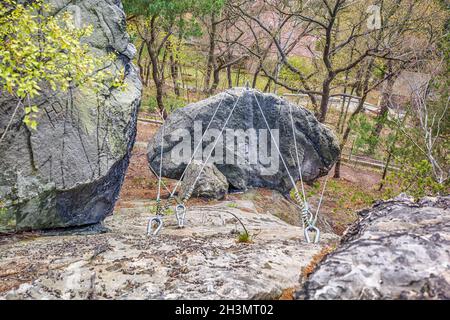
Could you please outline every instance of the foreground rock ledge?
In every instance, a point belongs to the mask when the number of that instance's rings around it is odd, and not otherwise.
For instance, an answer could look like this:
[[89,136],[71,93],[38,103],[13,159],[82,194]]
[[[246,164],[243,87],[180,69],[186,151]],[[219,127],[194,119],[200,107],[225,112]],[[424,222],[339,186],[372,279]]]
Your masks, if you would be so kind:
[[360,212],[361,220],[348,230],[342,240],[341,246],[324,260],[306,282],[302,291],[297,294],[297,298],[308,299],[450,299],[450,196],[435,198],[425,198],[416,203],[407,197],[401,196],[391,201],[382,202],[369,209]]
[[[116,52],[116,59],[109,69],[113,74],[120,70],[125,69],[125,90],[110,88],[109,95],[99,97],[92,91],[75,89],[69,94],[47,95],[46,100],[35,101],[40,107],[37,131],[29,131],[22,123],[22,115],[19,111],[4,141],[0,145],[0,205],[6,208],[0,208],[0,231],[39,229],[87,225],[99,222],[112,212],[123,181],[136,133],[137,110],[140,102],[141,92],[141,83],[136,70],[131,61],[136,50],[130,41],[125,29],[125,15],[120,1],[114,0],[91,1],[47,0],[59,14],[67,11],[73,14],[81,25],[92,25],[94,29],[92,35],[85,40],[95,54],[100,56],[110,52]],[[0,135],[12,115],[16,104],[10,96],[0,92]],[[44,100],[45,93],[39,98]]]
[[[280,297],[283,289],[297,286],[300,271],[323,246],[337,240],[336,236],[324,233],[320,245],[306,244],[302,241],[302,228],[290,225],[270,214],[257,213],[252,201],[241,200],[233,202],[223,202],[213,206],[189,208],[186,229],[177,229],[174,215],[166,217],[166,227],[157,238],[146,238],[145,232],[148,215],[148,203],[135,202],[127,204],[130,208],[117,210],[114,215],[106,219],[105,224],[112,232],[97,235],[44,237],[0,246],[0,274],[11,274],[0,278],[0,288],[17,281],[16,289],[0,294],[2,299],[69,299],[73,298],[118,299],[267,299]],[[237,243],[236,231],[241,232],[240,226],[230,212],[240,217],[252,234],[256,234],[253,243]]]

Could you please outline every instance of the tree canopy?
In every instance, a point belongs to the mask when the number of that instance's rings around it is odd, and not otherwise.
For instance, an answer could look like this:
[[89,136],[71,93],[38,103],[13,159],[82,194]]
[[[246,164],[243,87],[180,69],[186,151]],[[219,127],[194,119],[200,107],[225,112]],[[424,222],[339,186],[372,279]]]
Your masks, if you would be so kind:
[[[91,52],[87,44],[83,44],[83,39],[91,35],[92,31],[92,26],[80,27],[75,26],[72,16],[67,12],[54,16],[52,12],[52,7],[40,0],[23,4],[15,0],[5,0],[0,2],[0,87],[17,100],[17,105],[14,115],[22,108],[25,115],[23,121],[28,127],[35,129],[37,125],[37,115],[39,108],[33,104],[32,99],[41,94],[45,88],[55,92],[64,92],[70,87],[87,87],[100,89],[112,75],[102,68],[112,61],[110,56],[98,57]],[[120,77],[111,81],[111,85],[120,86]],[[7,131],[5,130],[0,140],[2,140]]]

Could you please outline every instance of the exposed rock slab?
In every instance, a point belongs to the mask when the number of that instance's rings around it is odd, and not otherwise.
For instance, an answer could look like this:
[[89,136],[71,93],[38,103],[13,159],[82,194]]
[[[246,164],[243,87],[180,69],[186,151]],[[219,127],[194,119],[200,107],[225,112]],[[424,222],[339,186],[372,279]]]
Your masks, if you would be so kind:
[[[165,217],[165,227],[157,238],[148,238],[145,233],[148,216],[148,202],[134,202],[132,208],[120,209],[112,216],[105,219],[105,225],[111,229],[109,233],[86,236],[64,236],[44,237],[17,243],[8,243],[0,246],[0,273],[4,274],[13,269],[12,275],[0,277],[0,288],[8,281],[34,275],[15,289],[0,294],[2,299],[68,299],[72,298],[157,299],[228,299],[277,298],[283,289],[296,286],[301,268],[308,264],[312,256],[321,250],[321,246],[337,240],[336,236],[324,233],[322,243],[317,245],[303,243],[301,228],[287,224],[272,214],[259,214],[251,201],[243,200],[234,202],[222,202],[218,205],[190,207],[187,216],[187,228],[178,229],[173,215]],[[240,226],[230,212],[238,216],[254,236],[252,243],[238,243],[236,233],[241,231]]]
[[[312,113],[277,96],[243,88],[235,88],[177,110],[170,114],[165,123],[163,167],[163,176],[179,179],[188,161],[180,161],[178,144],[189,139],[192,154],[216,109],[216,113],[210,129],[203,142],[203,160],[206,160],[215,138],[231,115],[224,131],[225,136],[230,132],[235,134],[235,138],[224,138],[215,146],[221,150],[210,159],[225,176],[232,188],[244,190],[250,187],[266,187],[286,193],[292,188],[292,184],[273,144],[258,103],[263,111],[270,129],[278,132],[278,145],[289,170],[295,180],[299,180],[290,114],[291,107],[294,124],[294,130],[297,141],[304,180],[311,181],[327,173],[335,162],[339,153],[338,142],[332,131],[317,121]],[[148,158],[150,166],[154,169],[159,168],[162,129],[148,143]],[[253,129],[256,135],[256,142],[248,138]],[[276,157],[277,161],[261,157],[261,153],[270,157]],[[228,161],[226,155],[231,149],[231,154],[228,158],[234,161]],[[195,154],[201,159],[201,151]],[[238,143],[238,138],[243,139],[242,143]],[[193,130],[201,126],[201,130]],[[251,158],[248,154],[256,156]]]
[[372,208],[360,212],[361,220],[350,228],[343,237],[341,246],[324,260],[306,282],[298,297],[309,299],[450,299],[450,197],[432,198],[425,198],[416,203],[403,195],[393,200],[379,203]]
[[[113,74],[125,69],[125,90],[108,88],[109,95],[99,97],[92,91],[75,89],[65,94],[44,94],[35,103],[40,106],[37,131],[30,131],[22,123],[22,115],[19,111],[4,141],[0,145],[0,199],[4,208],[0,212],[0,231],[52,228],[85,225],[99,222],[112,212],[117,197],[128,165],[130,152],[135,139],[137,114],[141,93],[141,83],[135,68],[131,62],[135,50],[125,30],[125,15],[120,1],[114,0],[93,1],[89,0],[72,1],[66,0],[61,1],[49,0],[58,14],[68,11],[72,13],[77,25],[92,25],[94,29],[93,34],[85,40],[96,54],[101,56],[112,51],[116,53],[116,59],[109,69]],[[15,105],[11,97],[0,93],[0,134],[12,115]]]

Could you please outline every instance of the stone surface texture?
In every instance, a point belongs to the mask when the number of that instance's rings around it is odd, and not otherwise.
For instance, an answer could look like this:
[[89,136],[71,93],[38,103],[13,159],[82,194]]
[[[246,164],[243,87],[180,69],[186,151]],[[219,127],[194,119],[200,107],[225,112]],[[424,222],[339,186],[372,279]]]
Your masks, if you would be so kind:
[[[0,288],[9,285],[9,290],[0,293],[0,299],[71,299],[76,298],[117,299],[271,299],[279,297],[284,289],[297,286],[300,271],[322,247],[338,240],[335,235],[324,233],[320,244],[304,244],[301,228],[289,224],[270,214],[257,212],[252,201],[238,200],[233,202],[223,201],[215,205],[188,207],[185,229],[178,229],[174,215],[164,216],[164,228],[157,237],[146,237],[146,226],[149,216],[149,203],[136,201],[127,203],[105,220],[105,226],[111,230],[107,233],[90,235],[57,235],[4,243],[0,247]],[[243,231],[235,216],[239,217],[251,234],[251,243],[237,243],[237,235]],[[11,286],[12,281],[17,281],[17,285]]]
[[424,198],[416,203],[406,196],[402,195],[392,200],[378,203],[373,208],[360,211],[360,221],[348,229],[338,249],[326,257],[306,282],[302,290],[297,294],[297,298],[310,299],[450,299],[450,197]]

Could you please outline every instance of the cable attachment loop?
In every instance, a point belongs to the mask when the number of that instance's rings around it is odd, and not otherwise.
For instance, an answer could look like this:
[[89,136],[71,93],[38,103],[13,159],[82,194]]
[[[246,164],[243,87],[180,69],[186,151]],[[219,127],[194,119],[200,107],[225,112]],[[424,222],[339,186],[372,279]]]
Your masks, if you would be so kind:
[[[304,236],[307,243],[311,243],[311,242],[315,243],[315,244],[319,243],[320,239],[320,229],[315,226],[311,224],[304,229]],[[314,238],[312,242],[309,233],[314,233]]]
[[154,236],[158,235],[163,226],[163,221],[161,216],[159,215],[150,218],[147,225],[147,235],[150,236],[150,235]]
[[184,228],[185,222],[186,208],[184,204],[177,204],[175,208],[175,213],[179,228]]

